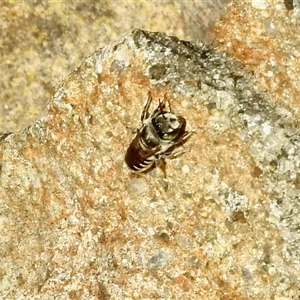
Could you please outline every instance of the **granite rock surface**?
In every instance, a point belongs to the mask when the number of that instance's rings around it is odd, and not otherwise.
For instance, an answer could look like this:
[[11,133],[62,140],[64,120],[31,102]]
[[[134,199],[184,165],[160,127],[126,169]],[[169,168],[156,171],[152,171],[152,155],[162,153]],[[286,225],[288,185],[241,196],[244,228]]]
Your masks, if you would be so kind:
[[[101,49],[89,57],[58,86],[43,118],[21,132],[1,136],[1,223],[0,249],[2,260],[0,269],[2,298],[10,299],[299,299],[299,197],[299,153],[300,141],[293,111],[279,103],[275,105],[271,94],[243,64],[212,46],[184,41],[159,33],[135,30],[124,38]],[[144,175],[132,174],[124,164],[124,155],[134,135],[133,131],[140,126],[140,114],[150,90],[153,97],[153,107],[162,97],[169,97],[173,110],[187,119],[188,128],[195,133],[183,146],[185,153],[176,159],[168,160],[166,165],[167,179],[155,171]]]

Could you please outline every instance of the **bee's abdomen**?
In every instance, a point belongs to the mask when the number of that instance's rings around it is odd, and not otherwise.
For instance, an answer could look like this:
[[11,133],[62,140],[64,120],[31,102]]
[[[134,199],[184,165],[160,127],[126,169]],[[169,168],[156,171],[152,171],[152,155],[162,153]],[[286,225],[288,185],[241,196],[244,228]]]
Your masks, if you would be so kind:
[[147,159],[143,161],[138,162],[137,160],[136,163],[132,165],[128,165],[131,170],[138,172],[144,172],[149,169],[151,168],[154,163],[155,159],[155,157],[151,157],[151,159]]
[[139,144],[135,139],[130,145],[126,152],[125,161],[128,167],[132,170],[136,172],[143,172],[151,168],[155,161],[155,155],[149,153],[148,151],[142,150]]

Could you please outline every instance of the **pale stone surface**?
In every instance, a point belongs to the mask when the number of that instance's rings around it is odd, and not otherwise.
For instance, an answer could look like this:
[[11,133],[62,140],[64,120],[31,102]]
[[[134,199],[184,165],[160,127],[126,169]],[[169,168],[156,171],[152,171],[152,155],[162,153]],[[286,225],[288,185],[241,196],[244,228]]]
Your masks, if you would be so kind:
[[42,0],[18,1],[0,0],[0,26],[1,30],[0,49],[1,53],[0,66],[0,132],[14,132],[25,128],[39,118],[43,113],[46,104],[51,97],[56,85],[79,65],[88,56],[101,47],[124,36],[136,28],[165,32],[183,39],[197,39],[213,41],[213,26],[219,19],[226,6],[226,1],[221,0],[199,1],[195,0],[183,1],[172,0],[164,1],[54,1]]
[[[1,233],[1,286],[0,291],[2,299],[249,299],[297,299],[299,292],[298,205],[298,173],[300,144],[293,118],[279,104],[275,107],[269,94],[265,93],[252,74],[224,53],[215,51],[213,47],[185,42],[159,34],[136,30],[125,38],[96,52],[58,86],[53,98],[49,103],[46,116],[23,132],[4,136],[1,142]],[[186,117],[189,126],[196,132],[183,147],[187,153],[176,159],[167,161],[167,186],[157,174],[132,175],[124,164],[124,154],[133,136],[132,130],[140,125],[139,116],[149,90],[156,102],[165,95],[170,98],[174,111]]]

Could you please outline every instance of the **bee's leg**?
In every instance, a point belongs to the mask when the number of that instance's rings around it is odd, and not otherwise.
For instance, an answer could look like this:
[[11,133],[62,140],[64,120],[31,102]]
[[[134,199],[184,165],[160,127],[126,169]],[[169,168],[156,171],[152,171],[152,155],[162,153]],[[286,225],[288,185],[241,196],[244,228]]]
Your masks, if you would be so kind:
[[164,107],[165,108],[167,100],[169,104],[169,100],[166,98],[166,94],[164,94],[164,97],[162,101],[159,99],[159,103],[158,110],[163,111]]
[[165,106],[166,101],[167,102],[169,107],[169,112],[174,113],[172,110],[169,98],[167,98],[166,92],[164,95],[163,105]]
[[[172,151],[171,149],[171,152],[167,152],[162,154],[160,154],[160,158],[165,159],[165,158],[172,159],[176,158],[180,156],[186,152],[184,150],[180,150]],[[173,147],[179,144],[181,144],[185,142],[193,133],[194,132],[186,132],[182,137],[175,142],[173,142],[172,149],[174,149]]]
[[164,98],[161,102],[161,99],[159,99],[159,103],[156,109],[151,113],[150,117],[151,119],[156,117],[156,115],[162,112],[162,110],[163,112],[166,105],[165,104],[167,100],[165,96]]
[[163,176],[161,177],[166,178],[166,163],[164,157],[162,157],[160,156],[159,158],[155,160],[155,166],[156,168],[154,169],[159,170],[161,171]]
[[149,108],[152,101],[152,96],[150,90],[148,93],[148,98],[146,103],[143,109],[141,116],[141,119],[142,123],[145,119],[149,118]]
[[185,153],[185,151],[183,150],[179,150],[169,153],[165,153],[162,155],[160,156],[163,158],[173,159],[178,157]]
[[165,191],[169,190],[168,189],[169,182],[166,175],[166,162],[164,158],[160,156],[160,157],[155,160],[155,169],[154,167],[155,177],[159,179],[158,180],[162,186]]
[[186,141],[186,140],[190,138],[190,136],[195,132],[185,132],[183,136],[182,136],[177,140],[174,142],[173,141],[173,145],[172,147],[175,145],[181,144]]

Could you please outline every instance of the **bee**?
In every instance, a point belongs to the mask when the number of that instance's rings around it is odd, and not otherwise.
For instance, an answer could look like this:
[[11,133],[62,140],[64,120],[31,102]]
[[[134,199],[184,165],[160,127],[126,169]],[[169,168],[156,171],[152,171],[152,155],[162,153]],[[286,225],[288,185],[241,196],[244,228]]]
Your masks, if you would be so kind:
[[150,170],[158,162],[167,158],[172,158],[176,157],[184,151],[177,151],[173,153],[173,149],[181,145],[191,136],[191,132],[186,131],[186,120],[183,116],[178,116],[171,111],[170,103],[168,100],[169,110],[166,110],[166,97],[164,97],[163,101],[159,100],[158,106],[150,115],[149,109],[152,99],[151,93],[149,92],[147,101],[143,109],[141,116],[142,125],[137,131],[136,135],[127,150],[125,158],[126,165],[133,171],[138,172],[145,172]]

